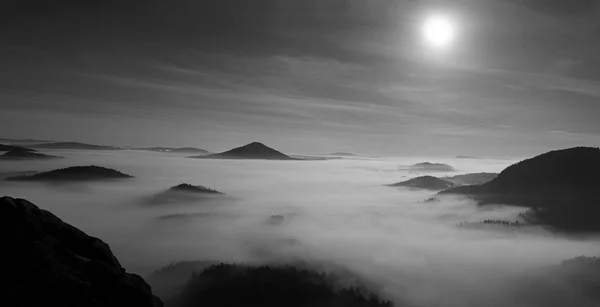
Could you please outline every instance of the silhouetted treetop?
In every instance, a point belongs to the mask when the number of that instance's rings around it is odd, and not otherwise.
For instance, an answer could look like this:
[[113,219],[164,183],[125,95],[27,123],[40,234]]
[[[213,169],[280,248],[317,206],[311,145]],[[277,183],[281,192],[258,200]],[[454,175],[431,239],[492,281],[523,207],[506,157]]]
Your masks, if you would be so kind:
[[200,185],[193,185],[185,183],[181,184],[177,185],[170,188],[169,190],[174,191],[176,191],[194,193],[216,194],[225,194],[214,189],[210,188]]
[[178,299],[174,300],[173,305],[177,307],[206,306],[216,307],[223,306],[259,306],[268,307],[272,306],[307,307],[324,307],[337,306],[352,307],[356,306],[367,307],[391,307],[392,303],[362,289],[350,286],[342,287],[336,284],[337,280],[335,276],[306,269],[301,269],[291,266],[272,267],[268,266],[254,267],[235,265],[222,264],[209,267],[202,272],[193,276]]

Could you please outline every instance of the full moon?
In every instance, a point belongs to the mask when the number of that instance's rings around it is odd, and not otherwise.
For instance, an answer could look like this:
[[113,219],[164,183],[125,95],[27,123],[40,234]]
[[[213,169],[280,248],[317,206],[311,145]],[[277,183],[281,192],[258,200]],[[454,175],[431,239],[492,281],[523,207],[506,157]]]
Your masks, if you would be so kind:
[[427,17],[423,25],[423,35],[426,42],[430,45],[436,48],[445,48],[449,46],[454,39],[455,33],[455,28],[451,20],[444,16],[436,15]]

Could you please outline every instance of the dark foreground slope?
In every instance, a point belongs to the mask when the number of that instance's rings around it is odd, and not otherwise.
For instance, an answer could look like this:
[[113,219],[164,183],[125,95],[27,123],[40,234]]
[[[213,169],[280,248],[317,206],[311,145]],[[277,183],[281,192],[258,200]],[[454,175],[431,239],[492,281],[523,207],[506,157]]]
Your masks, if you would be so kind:
[[294,307],[359,307],[391,307],[393,303],[380,299],[374,295],[358,288],[336,285],[336,277],[314,271],[290,266],[278,267],[250,267],[223,264],[210,267],[198,274],[194,275],[185,287],[180,297],[174,300],[171,305],[175,307],[209,306],[213,307],[248,306],[277,307],[281,306]]
[[0,263],[2,274],[0,274],[0,298],[2,306],[53,306],[76,307],[86,306],[103,307],[162,306],[161,301],[152,294],[150,286],[139,276],[127,273],[112,253],[108,245],[99,239],[88,235],[63,221],[48,211],[42,210],[26,200],[4,197],[0,199],[0,238],[4,247]]
[[282,153],[261,143],[257,142],[253,142],[253,143],[224,152],[215,154],[200,156],[194,156],[189,158],[216,159],[251,159],[274,160],[298,160]]
[[542,222],[565,230],[586,231],[600,231],[600,185],[600,148],[578,147],[564,150],[552,151],[515,164],[505,169],[493,180],[485,184],[460,187],[442,191],[441,194],[458,194],[470,196],[483,203],[497,203],[528,207],[532,208],[534,215]]
[[93,166],[75,166],[29,175],[9,177],[5,180],[18,181],[85,181],[118,179],[134,178],[133,176],[122,173],[116,170],[92,165]]

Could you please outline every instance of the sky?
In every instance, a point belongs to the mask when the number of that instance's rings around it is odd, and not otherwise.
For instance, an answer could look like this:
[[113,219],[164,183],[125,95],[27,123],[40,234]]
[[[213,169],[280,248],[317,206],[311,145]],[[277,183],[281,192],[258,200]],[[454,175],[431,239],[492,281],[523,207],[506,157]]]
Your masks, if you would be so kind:
[[[445,1],[389,0],[209,0],[31,1],[4,0],[0,12],[0,137],[46,139],[126,146],[193,146],[219,152],[257,140],[287,153],[317,153],[341,151],[375,155],[447,155],[526,156],[578,145],[599,146],[600,130],[600,2],[592,0],[471,0]],[[421,33],[422,22],[433,13],[452,17],[456,30],[455,42],[442,52],[424,44]]]

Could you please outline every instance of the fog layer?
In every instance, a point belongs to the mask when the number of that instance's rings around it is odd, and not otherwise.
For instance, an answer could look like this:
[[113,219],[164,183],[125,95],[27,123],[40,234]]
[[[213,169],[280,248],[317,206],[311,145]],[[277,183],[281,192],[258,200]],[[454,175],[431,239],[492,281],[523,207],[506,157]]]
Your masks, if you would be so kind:
[[[95,165],[113,168],[136,177],[118,181],[52,185],[40,183],[0,181],[0,195],[24,198],[90,234],[106,241],[126,269],[144,275],[168,263],[185,260],[212,260],[228,262],[256,262],[305,260],[344,266],[373,283],[385,298],[422,306],[544,306],[545,299],[526,301],[518,296],[515,281],[534,276],[542,267],[581,255],[600,255],[600,245],[596,238],[575,238],[556,235],[542,228],[527,227],[517,230],[505,227],[469,228],[459,227],[462,222],[476,222],[488,219],[516,220],[523,208],[497,207],[477,207],[475,203],[463,198],[443,198],[436,202],[421,202],[433,196],[432,192],[383,186],[427,173],[411,172],[407,166],[424,161],[445,163],[455,167],[456,172],[435,172],[434,176],[454,175],[475,172],[499,172],[514,161],[509,160],[408,158],[357,158],[317,161],[196,160],[181,155],[138,151],[46,151],[67,158],[59,160],[34,162],[0,162],[0,173],[49,170],[74,165]],[[225,193],[223,199],[217,196],[151,206],[144,205],[144,200],[180,183],[206,186]],[[571,298],[570,306],[587,306],[585,299],[580,302],[568,287],[560,298]],[[272,215],[283,216],[276,224],[269,219]]]

